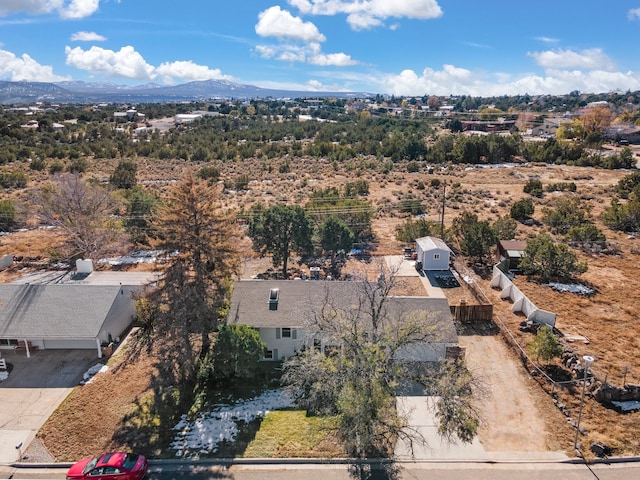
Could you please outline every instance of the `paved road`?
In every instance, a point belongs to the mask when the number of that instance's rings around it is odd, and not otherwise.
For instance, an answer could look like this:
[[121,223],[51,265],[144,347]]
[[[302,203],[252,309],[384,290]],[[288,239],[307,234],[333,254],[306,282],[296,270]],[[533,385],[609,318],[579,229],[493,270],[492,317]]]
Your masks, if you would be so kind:
[[[405,464],[397,475],[391,475],[381,470],[370,471],[366,469],[356,470],[352,476],[347,465],[236,465],[229,467],[211,465],[153,464],[147,476],[148,480],[192,479],[197,480],[298,480],[302,478],[306,480],[428,480],[436,479],[445,480],[475,479],[480,480],[541,480],[551,479],[574,480],[623,480],[640,478],[640,463],[621,463],[592,465],[557,463],[429,463],[425,464]],[[16,469],[0,466],[0,478],[54,480],[65,478],[66,469]]]

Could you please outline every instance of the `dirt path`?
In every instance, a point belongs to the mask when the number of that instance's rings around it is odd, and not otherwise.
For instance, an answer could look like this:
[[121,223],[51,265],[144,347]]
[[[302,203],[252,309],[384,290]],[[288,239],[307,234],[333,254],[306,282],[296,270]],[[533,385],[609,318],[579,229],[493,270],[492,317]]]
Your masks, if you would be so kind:
[[482,425],[479,432],[479,440],[487,451],[545,451],[549,449],[544,421],[540,416],[530,392],[530,379],[526,377],[517,361],[505,345],[499,335],[466,335],[458,337],[460,345],[466,348],[466,361],[475,378],[479,380],[483,387],[480,410],[482,417]]

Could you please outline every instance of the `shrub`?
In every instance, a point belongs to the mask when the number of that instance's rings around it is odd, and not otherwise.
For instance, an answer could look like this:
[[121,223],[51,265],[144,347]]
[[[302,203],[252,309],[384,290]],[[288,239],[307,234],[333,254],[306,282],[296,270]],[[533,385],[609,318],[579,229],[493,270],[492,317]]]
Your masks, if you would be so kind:
[[206,180],[217,181],[220,176],[220,171],[217,167],[213,166],[204,166],[197,172],[196,176],[201,179]]
[[527,345],[527,349],[528,353],[536,358],[536,360],[540,360],[547,362],[562,355],[564,349],[561,343],[556,338],[552,330],[549,326],[545,325],[538,330],[535,340]]
[[0,230],[6,231],[15,226],[17,213],[13,201],[9,199],[0,200]]
[[530,179],[525,185],[523,189],[524,193],[526,193],[536,197],[542,197],[543,192],[543,188],[542,183],[539,179]]
[[531,217],[534,212],[534,207],[533,202],[529,199],[522,199],[515,202],[512,206],[510,210],[510,217],[521,222],[522,222]]

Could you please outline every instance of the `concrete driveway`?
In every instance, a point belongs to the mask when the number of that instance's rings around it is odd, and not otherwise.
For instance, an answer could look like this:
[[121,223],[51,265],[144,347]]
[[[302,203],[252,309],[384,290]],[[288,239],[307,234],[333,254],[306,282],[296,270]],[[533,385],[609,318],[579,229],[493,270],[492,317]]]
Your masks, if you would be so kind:
[[396,397],[398,411],[402,414],[409,416],[409,424],[414,429],[425,439],[425,445],[416,444],[412,445],[407,441],[399,441],[396,446],[395,454],[398,459],[404,461],[427,462],[483,462],[492,461],[499,462],[522,461],[534,461],[557,462],[567,460],[566,456],[563,452],[549,451],[487,451],[476,436],[471,444],[457,443],[450,443],[440,437],[437,430],[438,424],[435,412],[435,404],[438,397],[414,395]]
[[[2,357],[13,367],[7,380],[0,382],[0,464],[13,462],[17,460],[35,436],[39,429],[70,392],[73,387],[79,384],[83,374],[92,366],[99,362],[95,351],[91,350],[48,350],[32,352],[31,358],[27,358],[24,353],[17,353],[11,350],[0,350]],[[15,447],[21,444],[21,449]]]
[[387,266],[390,270],[396,272],[397,277],[419,277],[425,289],[425,295],[432,298],[447,298],[441,288],[433,286],[425,275],[418,272],[415,267],[415,261],[406,259],[401,255],[387,255],[385,259]]

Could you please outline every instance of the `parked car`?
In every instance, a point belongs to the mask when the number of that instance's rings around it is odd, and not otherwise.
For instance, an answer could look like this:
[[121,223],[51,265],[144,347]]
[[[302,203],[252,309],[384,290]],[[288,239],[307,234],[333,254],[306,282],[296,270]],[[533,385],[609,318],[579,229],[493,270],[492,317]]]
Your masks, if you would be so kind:
[[148,461],[144,456],[132,453],[122,452],[105,452],[97,456],[84,458],[75,463],[68,471],[66,477],[67,480],[78,480],[82,479],[103,480],[116,478],[120,480],[142,480],[148,471]]

